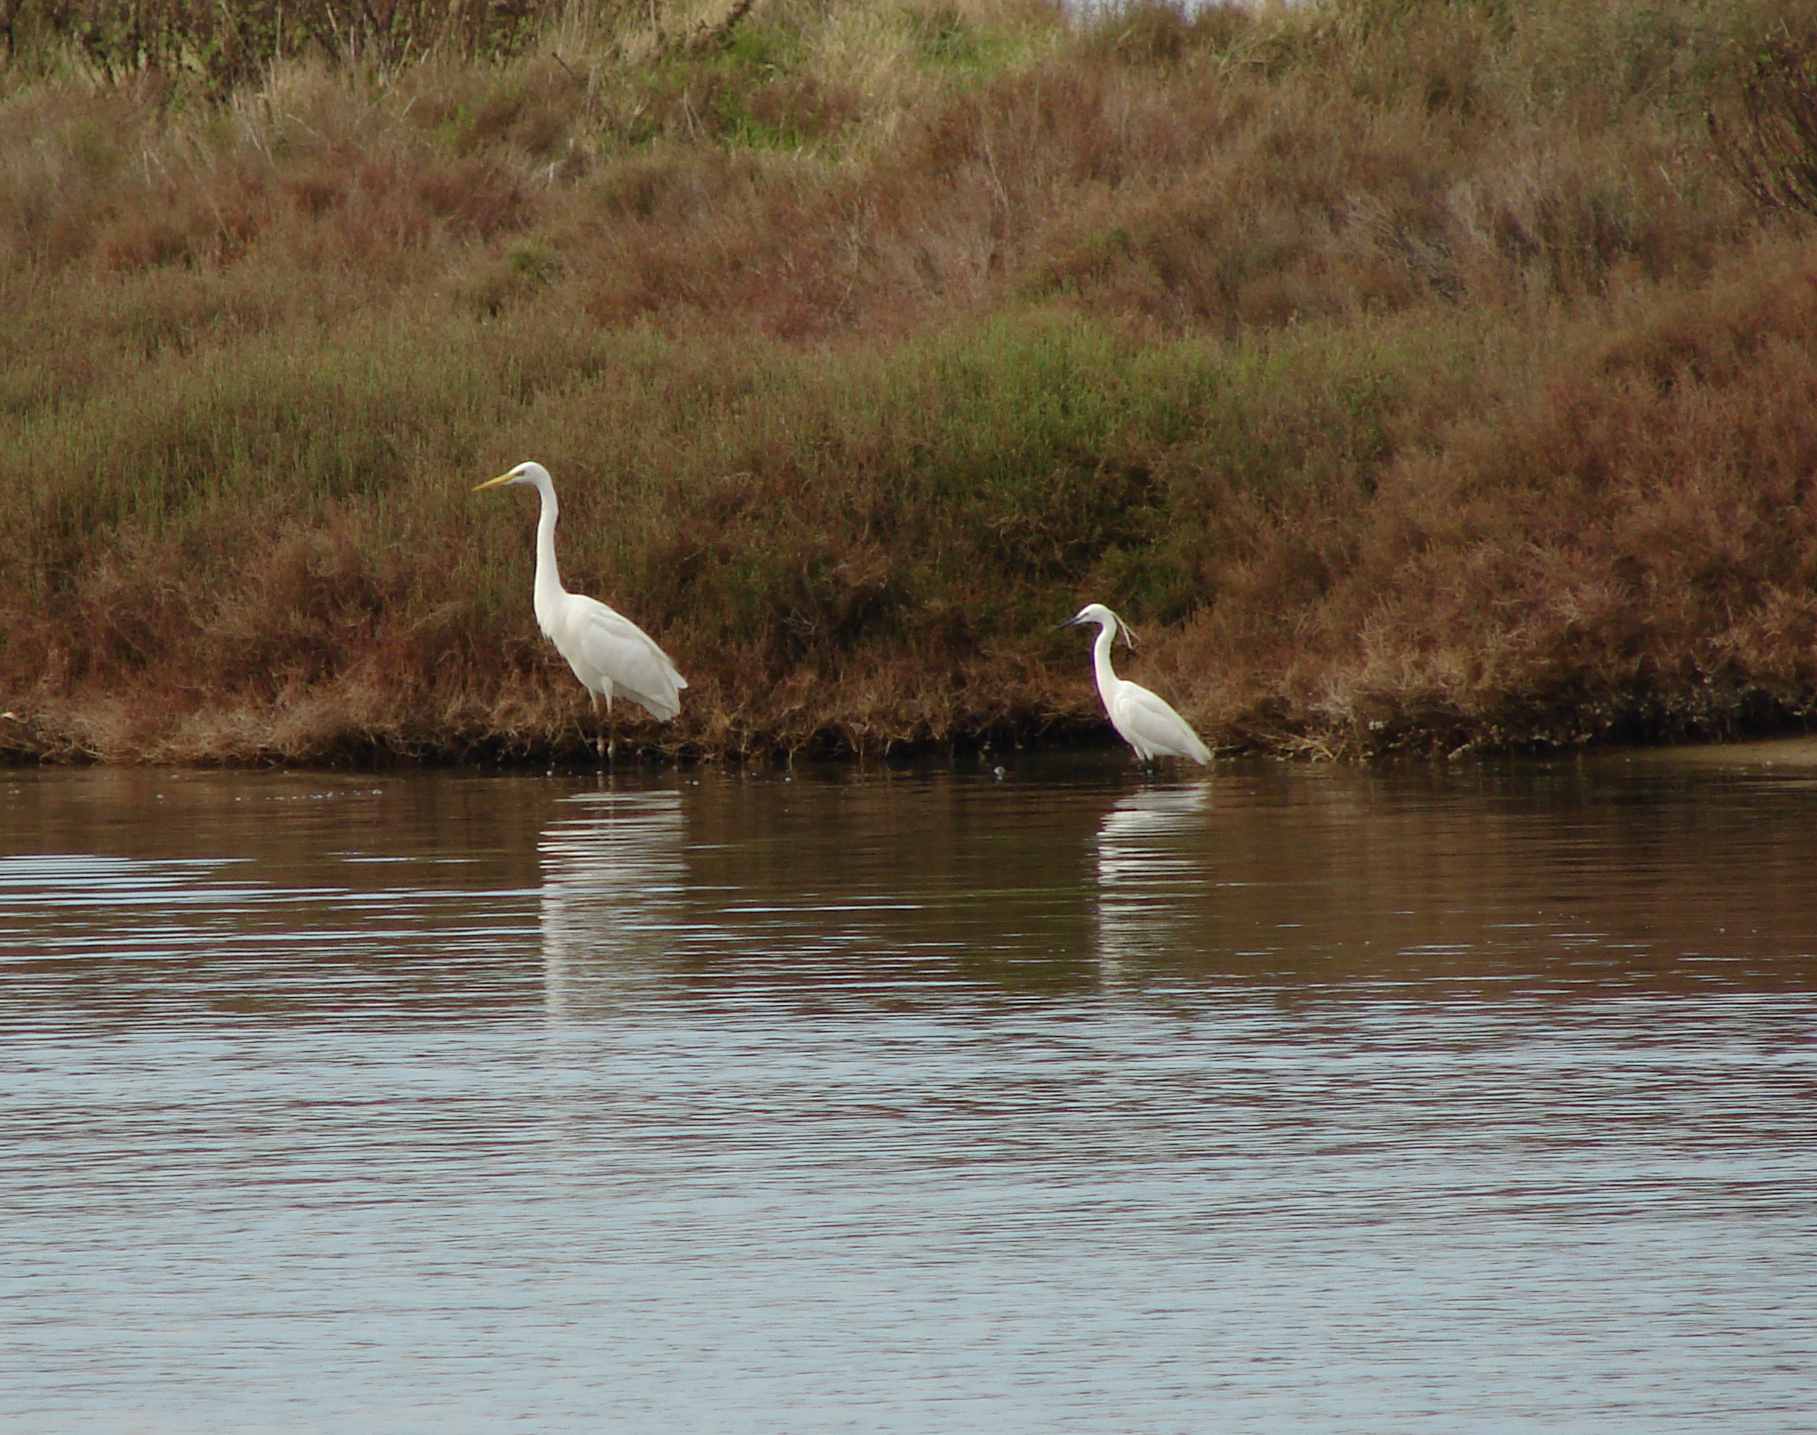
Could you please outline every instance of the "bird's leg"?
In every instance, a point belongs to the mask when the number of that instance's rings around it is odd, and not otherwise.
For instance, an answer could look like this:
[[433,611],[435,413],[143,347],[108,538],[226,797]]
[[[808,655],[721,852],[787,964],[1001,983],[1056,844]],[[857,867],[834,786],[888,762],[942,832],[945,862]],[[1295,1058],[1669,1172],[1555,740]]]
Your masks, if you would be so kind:
[[[595,721],[595,739],[596,753],[601,760],[611,761],[613,753],[613,745],[607,734],[600,731],[600,701],[598,693],[589,690]],[[606,728],[610,731],[610,708],[608,704]]]

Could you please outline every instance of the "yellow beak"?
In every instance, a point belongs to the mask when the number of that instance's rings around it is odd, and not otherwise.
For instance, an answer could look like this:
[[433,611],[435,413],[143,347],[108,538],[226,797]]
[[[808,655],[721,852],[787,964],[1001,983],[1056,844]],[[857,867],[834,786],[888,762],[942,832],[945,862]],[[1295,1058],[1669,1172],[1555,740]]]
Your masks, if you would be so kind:
[[472,491],[476,492],[505,484],[515,477],[515,473],[504,473],[476,485]]

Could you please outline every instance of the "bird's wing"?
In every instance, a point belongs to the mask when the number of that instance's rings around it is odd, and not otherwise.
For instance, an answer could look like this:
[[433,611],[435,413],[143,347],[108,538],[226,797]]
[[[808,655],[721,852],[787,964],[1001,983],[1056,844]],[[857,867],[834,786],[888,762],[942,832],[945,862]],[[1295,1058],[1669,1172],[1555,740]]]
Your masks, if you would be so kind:
[[576,605],[570,618],[570,633],[581,661],[593,673],[610,680],[613,689],[640,703],[654,716],[666,720],[680,712],[679,690],[688,685],[666,653],[636,624],[604,603],[576,594]]
[[1126,736],[1158,753],[1190,758],[1202,764],[1210,762],[1210,752],[1193,730],[1171,705],[1147,688],[1125,680],[1118,695],[1116,717]]

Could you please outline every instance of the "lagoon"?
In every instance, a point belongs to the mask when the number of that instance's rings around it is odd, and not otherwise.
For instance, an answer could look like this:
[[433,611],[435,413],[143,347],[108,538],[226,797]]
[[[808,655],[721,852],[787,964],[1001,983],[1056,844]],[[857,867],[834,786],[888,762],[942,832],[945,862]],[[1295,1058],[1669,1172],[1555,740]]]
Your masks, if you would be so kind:
[[1817,1233],[1817,771],[1766,753],[1682,764],[1654,754],[1377,770],[1254,763],[1146,781],[1117,754],[1010,754],[934,767],[357,774],[18,770],[0,774],[0,1187],[0,1404],[10,1429],[1047,1431],[1592,1429],[1785,1431],[1810,1411]]

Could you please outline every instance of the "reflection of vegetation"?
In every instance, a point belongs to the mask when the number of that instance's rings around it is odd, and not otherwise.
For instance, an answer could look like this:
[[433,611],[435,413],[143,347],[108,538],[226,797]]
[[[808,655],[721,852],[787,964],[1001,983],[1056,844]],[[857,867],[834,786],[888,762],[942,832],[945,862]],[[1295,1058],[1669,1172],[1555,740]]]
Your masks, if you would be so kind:
[[1782,33],[1763,44],[1741,86],[1735,115],[1724,123],[1712,112],[1711,123],[1718,150],[1744,189],[1763,206],[1817,214],[1817,41],[1795,42]]
[[1753,64],[1782,43],[1793,0],[1428,5],[1366,0],[1262,9],[1139,3],[1069,21],[1036,0],[663,0],[348,7],[0,0],[13,47],[0,77],[0,407],[16,439],[0,451],[0,708],[23,713],[39,749],[185,757],[542,749],[578,743],[571,699],[523,611],[525,515],[465,504],[460,483],[536,455],[562,482],[569,581],[631,605],[694,683],[674,737],[708,751],[864,745],[1098,721],[1089,682],[1047,628],[1090,596],[1112,602],[1151,638],[1137,663],[1222,741],[1329,752],[1723,728],[1804,711],[1817,702],[1817,516],[1808,499],[1817,324],[1807,247],[1729,181],[1700,128],[1703,110],[1755,82],[1764,119],[1808,73]]

